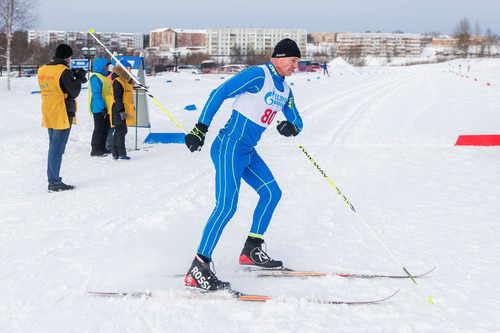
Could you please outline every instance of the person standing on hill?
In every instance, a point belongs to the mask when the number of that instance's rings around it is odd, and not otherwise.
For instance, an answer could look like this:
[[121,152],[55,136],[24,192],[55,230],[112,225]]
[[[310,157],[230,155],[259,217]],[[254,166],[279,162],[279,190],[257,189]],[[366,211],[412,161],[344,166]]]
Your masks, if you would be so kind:
[[191,152],[200,150],[204,143],[205,136],[213,118],[223,102],[226,98],[236,97],[231,117],[221,130],[211,146],[211,156],[216,172],[216,205],[205,226],[196,255],[185,277],[184,282],[186,287],[210,291],[230,289],[230,283],[220,281],[210,267],[213,252],[226,225],[235,213],[242,179],[258,193],[260,198],[255,210],[251,227],[239,258],[239,263],[244,266],[271,269],[280,269],[284,264],[280,261],[271,259],[263,249],[263,238],[282,193],[272,173],[255,148],[262,134],[273,121],[278,112],[282,112],[287,120],[278,124],[277,129],[280,134],[286,136],[295,136],[301,131],[303,126],[301,118],[295,106],[293,94],[284,77],[290,76],[297,67],[301,54],[297,44],[292,39],[283,39],[276,45],[270,61],[265,65],[246,69],[225,82],[211,93],[196,125],[190,133],[185,136],[185,143]]
[[82,69],[76,69],[73,72],[68,66],[74,51],[68,44],[61,44],[56,47],[55,56],[50,61],[38,70],[38,82],[41,90],[42,106],[42,126],[48,128],[49,141],[48,160],[47,165],[48,187],[49,192],[54,192],[72,190],[75,186],[63,183],[60,174],[62,159],[69,136],[72,124],[76,124],[76,115],[77,107],[75,99],[79,96],[82,83],[87,82],[86,75],[86,71]]
[[104,58],[96,58],[93,64],[93,73],[90,78],[89,92],[88,96],[89,102],[89,110],[93,117],[94,121],[94,128],[91,141],[91,156],[105,156],[112,151],[106,149],[106,142],[110,126],[110,122],[108,112],[111,108],[112,89],[110,81],[107,77],[110,73],[108,69],[110,62]]

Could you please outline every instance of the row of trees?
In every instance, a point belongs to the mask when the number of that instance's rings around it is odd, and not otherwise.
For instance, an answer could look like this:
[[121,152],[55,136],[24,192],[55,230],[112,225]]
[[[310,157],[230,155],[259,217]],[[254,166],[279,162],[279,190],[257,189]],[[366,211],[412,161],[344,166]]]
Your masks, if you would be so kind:
[[172,68],[174,64],[187,64],[198,65],[202,63],[203,61],[213,59],[220,65],[229,64],[246,64],[251,66],[269,61],[273,50],[267,50],[263,52],[251,52],[243,53],[240,47],[236,46],[233,50],[231,56],[224,56],[210,55],[204,52],[190,52],[182,55],[176,60],[167,52],[162,52],[152,48],[148,48],[143,54],[146,66],[151,68],[156,72],[162,71],[166,68]]
[[453,31],[453,37],[457,39],[457,44],[456,49],[461,57],[473,56],[478,57],[493,56],[492,47],[497,44],[498,46],[499,36],[493,33],[489,27],[483,36],[479,23],[480,22],[476,22],[474,30],[468,18],[464,17],[457,24]]
[[[10,73],[11,62],[12,42],[14,34],[17,30],[29,28],[33,24],[36,22],[36,18],[34,14],[37,7],[37,3],[36,0],[0,0],[0,26],[2,30],[2,35],[5,39],[5,43],[0,44],[0,57],[6,60],[7,73]],[[8,75],[7,78],[7,89],[10,90],[10,76]]]

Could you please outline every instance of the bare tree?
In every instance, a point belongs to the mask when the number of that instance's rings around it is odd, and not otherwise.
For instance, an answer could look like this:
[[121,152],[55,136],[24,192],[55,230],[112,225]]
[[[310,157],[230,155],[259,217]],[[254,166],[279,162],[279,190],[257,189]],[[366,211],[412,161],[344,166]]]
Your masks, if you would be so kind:
[[453,32],[453,37],[457,38],[457,49],[462,53],[463,57],[466,57],[468,52],[472,31],[470,22],[468,18],[464,17],[459,22],[455,28]]
[[484,51],[482,33],[482,31],[478,20],[475,23],[474,35],[475,55],[477,57],[483,57]]
[[493,42],[493,33],[491,29],[489,28],[487,28],[486,33],[486,39],[485,52],[485,56],[486,54],[489,58],[491,55],[491,50]]
[[1,56],[5,58],[7,70],[7,90],[10,90],[10,79],[11,57],[12,40],[14,36],[14,32],[19,29],[27,28],[36,21],[34,14],[36,6],[36,0],[0,0],[0,26],[6,39],[6,44]]
[[362,59],[362,46],[360,45],[353,45],[346,48],[343,58],[350,64],[354,66],[363,66],[364,62],[364,59]]
[[210,55],[206,53],[200,52],[191,52],[193,53],[188,53],[181,58],[181,62],[187,64],[198,65],[202,63],[202,61],[210,59]]
[[236,44],[231,51],[230,61],[233,63],[237,64],[241,64],[245,63],[243,51],[240,45]]

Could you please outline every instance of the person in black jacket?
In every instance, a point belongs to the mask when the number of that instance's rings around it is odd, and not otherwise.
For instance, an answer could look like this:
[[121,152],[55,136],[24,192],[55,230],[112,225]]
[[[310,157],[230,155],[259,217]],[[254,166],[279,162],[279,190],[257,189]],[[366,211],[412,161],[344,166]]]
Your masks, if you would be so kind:
[[72,124],[76,124],[76,104],[75,100],[78,96],[80,92],[82,83],[87,82],[86,75],[86,71],[82,69],[72,71],[68,65],[73,54],[72,48],[66,44],[61,44],[56,47],[55,55],[49,62],[38,70],[38,80],[41,91],[42,103],[42,126],[48,128],[49,140],[48,162],[47,164],[48,188],[49,192],[72,190],[75,186],[64,184],[60,175],[60,171],[62,159],[69,136]]
[[[113,139],[113,143],[112,152],[114,160],[128,160],[131,158],[126,154],[125,141],[125,136],[127,133],[127,118],[134,112],[133,95],[133,80],[129,73],[132,68],[131,64],[125,60],[121,60],[122,66],[118,64],[113,68],[112,83],[113,96],[112,115],[112,123],[115,128]],[[123,67],[124,67],[128,70],[126,72]]]

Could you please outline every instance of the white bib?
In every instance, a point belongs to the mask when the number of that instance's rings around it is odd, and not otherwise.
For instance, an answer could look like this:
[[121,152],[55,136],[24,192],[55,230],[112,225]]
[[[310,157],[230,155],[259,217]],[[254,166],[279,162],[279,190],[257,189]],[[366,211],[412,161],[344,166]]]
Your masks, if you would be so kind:
[[253,93],[247,92],[237,95],[232,107],[237,111],[256,124],[263,127],[267,128],[273,121],[277,112],[282,111],[288,100],[290,88],[286,82],[283,82],[284,90],[282,93],[275,87],[273,79],[267,66],[259,66],[264,69],[265,75],[264,85],[258,93]]

